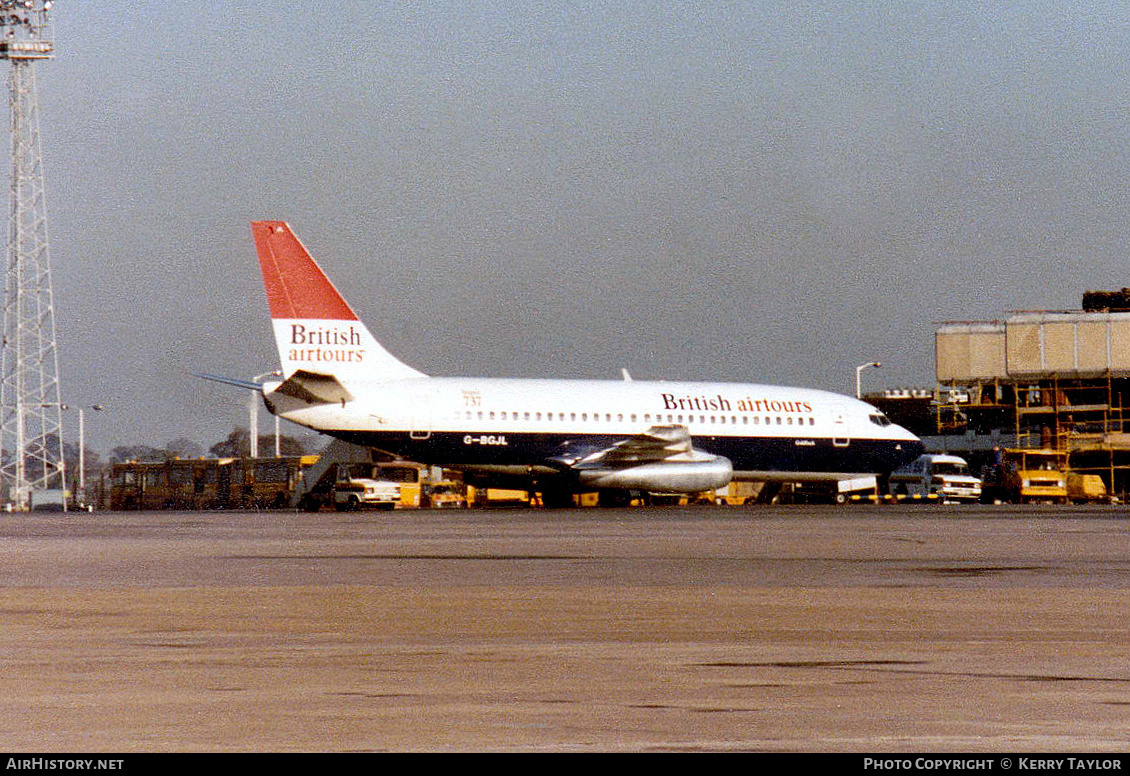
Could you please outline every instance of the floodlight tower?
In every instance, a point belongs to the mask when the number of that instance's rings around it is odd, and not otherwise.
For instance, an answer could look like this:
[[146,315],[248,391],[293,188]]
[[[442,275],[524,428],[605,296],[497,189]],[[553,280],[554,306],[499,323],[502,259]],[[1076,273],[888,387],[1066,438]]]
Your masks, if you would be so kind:
[[10,189],[7,237],[7,261],[0,388],[0,480],[14,509],[25,510],[31,507],[31,494],[38,490],[64,487],[64,472],[60,392],[52,291],[49,265],[42,160],[34,69],[35,61],[54,57],[50,21],[51,0],[0,0],[0,59],[11,62],[9,86],[10,128]]

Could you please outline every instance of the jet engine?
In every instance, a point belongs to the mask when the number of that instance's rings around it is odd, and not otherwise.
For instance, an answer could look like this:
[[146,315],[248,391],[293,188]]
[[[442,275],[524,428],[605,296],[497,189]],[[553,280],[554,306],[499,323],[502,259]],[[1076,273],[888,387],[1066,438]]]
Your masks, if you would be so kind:
[[723,488],[729,484],[733,475],[732,463],[727,459],[719,456],[706,456],[700,453],[701,458],[694,460],[676,461],[672,460],[651,462],[625,467],[594,466],[582,464],[575,467],[581,486],[596,489],[620,489],[639,490],[660,493],[693,493]]

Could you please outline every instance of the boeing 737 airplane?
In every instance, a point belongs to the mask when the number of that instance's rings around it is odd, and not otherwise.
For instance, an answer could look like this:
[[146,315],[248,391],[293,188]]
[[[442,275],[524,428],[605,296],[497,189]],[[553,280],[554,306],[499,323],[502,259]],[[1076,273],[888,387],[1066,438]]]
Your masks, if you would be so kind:
[[571,494],[578,491],[692,493],[722,488],[735,479],[762,481],[832,481],[887,474],[923,453],[922,443],[864,401],[818,390],[753,384],[632,381],[625,372],[623,380],[510,379],[429,377],[400,361],[378,343],[284,221],[256,221],[252,226],[282,366],[281,379],[260,385],[224,380],[260,390],[271,413],[300,425],[409,460],[463,471],[467,477],[518,477],[550,503],[571,503]]

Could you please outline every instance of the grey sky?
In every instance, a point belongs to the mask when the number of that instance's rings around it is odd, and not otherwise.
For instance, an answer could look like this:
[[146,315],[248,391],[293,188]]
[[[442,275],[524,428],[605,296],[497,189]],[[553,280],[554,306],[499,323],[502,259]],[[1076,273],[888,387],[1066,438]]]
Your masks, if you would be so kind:
[[411,365],[431,374],[615,378],[622,366],[640,378],[713,379],[794,384],[851,392],[856,365],[878,358],[885,366],[866,375],[869,387],[933,384],[933,329],[938,320],[998,318],[1010,309],[1077,309],[1084,289],[1130,286],[1124,245],[1129,227],[1130,9],[1114,2],[903,3],[693,2],[574,2],[546,8],[523,2],[61,2],[55,3],[56,60],[37,66],[64,402],[107,406],[87,423],[88,443],[104,454],[117,444],[164,444],[185,435],[207,447],[247,420],[243,393],[194,379],[198,370],[247,377],[278,366],[248,224],[255,217],[288,220],[382,342]]

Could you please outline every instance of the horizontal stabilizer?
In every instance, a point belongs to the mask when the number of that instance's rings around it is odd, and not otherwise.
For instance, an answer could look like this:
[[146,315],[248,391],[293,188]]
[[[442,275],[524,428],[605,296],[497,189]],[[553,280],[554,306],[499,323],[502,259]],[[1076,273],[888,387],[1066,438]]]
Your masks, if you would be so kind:
[[273,393],[289,396],[314,404],[344,403],[353,399],[353,395],[332,375],[317,373],[304,370],[298,370],[278,386]]
[[260,383],[247,380],[200,373],[195,373],[194,376],[204,379],[228,385],[249,389],[249,390],[262,391],[262,386]]

